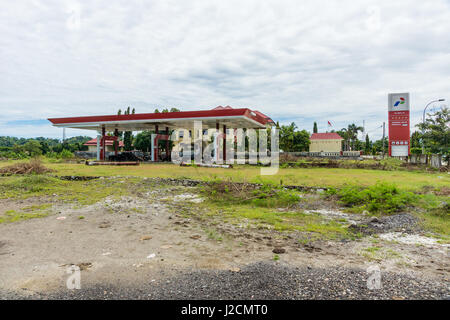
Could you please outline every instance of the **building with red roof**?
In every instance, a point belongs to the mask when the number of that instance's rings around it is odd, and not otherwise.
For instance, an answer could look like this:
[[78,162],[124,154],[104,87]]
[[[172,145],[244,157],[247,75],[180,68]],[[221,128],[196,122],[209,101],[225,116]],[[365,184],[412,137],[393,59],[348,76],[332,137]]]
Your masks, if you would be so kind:
[[334,132],[329,133],[313,133],[310,138],[310,142],[309,152],[340,152],[342,149],[342,144],[343,138],[338,134]]
[[[88,152],[97,152],[97,139],[95,138],[91,140],[90,140],[83,144],[83,145],[88,146]],[[112,140],[106,140],[105,143],[107,152],[114,152],[114,141]],[[119,140],[118,151],[122,151],[124,145],[123,141]]]

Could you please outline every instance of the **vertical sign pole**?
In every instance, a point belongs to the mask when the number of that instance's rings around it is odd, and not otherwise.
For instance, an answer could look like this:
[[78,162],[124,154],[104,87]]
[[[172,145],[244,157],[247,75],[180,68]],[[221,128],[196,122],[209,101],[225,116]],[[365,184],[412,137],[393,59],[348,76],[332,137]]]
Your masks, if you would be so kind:
[[100,159],[100,141],[101,139],[100,130],[97,135],[97,161],[101,160]]
[[385,151],[384,153],[385,147],[385,122],[383,122],[383,129],[382,144],[382,156],[384,160]]
[[408,157],[410,152],[410,97],[409,93],[392,93],[388,95],[388,109],[389,143],[389,156],[400,157]]

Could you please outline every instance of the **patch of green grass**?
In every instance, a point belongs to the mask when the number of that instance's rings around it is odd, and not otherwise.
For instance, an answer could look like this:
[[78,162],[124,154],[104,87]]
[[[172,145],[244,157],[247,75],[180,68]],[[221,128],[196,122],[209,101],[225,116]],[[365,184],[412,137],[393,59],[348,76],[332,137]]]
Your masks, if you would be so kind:
[[28,212],[40,211],[48,209],[52,207],[53,205],[50,203],[43,203],[43,204],[27,206],[22,208],[23,211]]
[[207,228],[209,229],[205,229],[205,231],[207,235],[208,239],[217,241],[219,242],[223,241],[223,236],[219,233],[213,228]]
[[421,219],[421,223],[423,228],[437,234],[441,235],[445,239],[450,239],[450,219],[447,214],[447,216],[437,215],[431,214],[427,212],[417,213],[417,214]]
[[280,258],[278,254],[276,254],[273,256],[273,260],[275,261],[278,261]]
[[130,211],[135,213],[139,213],[141,214],[145,212],[146,211],[142,208],[135,207],[127,209],[130,210]]
[[381,248],[379,247],[370,247],[363,249],[363,250],[367,252],[372,253],[379,251]]
[[381,248],[379,247],[369,247],[362,250],[361,255],[363,256],[370,261],[380,261],[382,260],[382,256],[379,253],[379,252]]
[[327,220],[316,214],[306,214],[302,212],[290,211],[279,211],[268,208],[262,208],[249,205],[235,205],[224,208],[213,203],[203,207],[210,217],[217,218],[222,220],[226,217],[232,223],[237,225],[242,224],[247,224],[256,228],[271,229],[282,232],[300,231],[311,235],[315,235],[317,239],[340,239],[344,238],[359,237],[351,232],[344,226],[337,222]]
[[129,186],[136,183],[136,178],[122,179],[79,181],[67,181],[45,175],[31,175],[27,176],[12,176],[0,178],[0,199],[10,198],[13,199],[25,199],[33,197],[55,197],[59,200],[64,202],[73,203],[80,205],[87,205],[95,203],[108,196],[117,196],[128,195],[134,189]]
[[361,251],[361,255],[368,259],[370,261],[381,261],[385,259],[399,259],[402,257],[401,254],[391,249],[385,249],[379,246],[372,246],[374,247],[369,247],[364,249]]
[[13,210],[9,210],[4,213],[4,214],[0,216],[0,223],[8,223],[26,220],[30,219],[37,218],[45,217],[49,215],[49,212],[41,212],[41,211],[29,213],[25,212],[20,212]]

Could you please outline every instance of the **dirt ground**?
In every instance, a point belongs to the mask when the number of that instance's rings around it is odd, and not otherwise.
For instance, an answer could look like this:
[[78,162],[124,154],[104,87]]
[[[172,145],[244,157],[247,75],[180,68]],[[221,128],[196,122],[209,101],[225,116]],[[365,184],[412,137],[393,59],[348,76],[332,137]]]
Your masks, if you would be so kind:
[[[376,238],[367,236],[355,241],[323,241],[301,244],[291,235],[270,230],[250,229],[224,223],[213,226],[224,238],[218,239],[208,233],[210,225],[208,221],[185,217],[178,209],[185,203],[195,208],[195,202],[201,201],[194,188],[182,187],[184,193],[170,198],[170,189],[153,190],[138,196],[107,199],[93,205],[81,207],[55,202],[50,216],[11,223],[0,224],[0,291],[11,292],[27,297],[66,290],[67,270],[70,265],[80,266],[82,289],[99,285],[126,286],[137,285],[145,279],[151,282],[169,279],[179,274],[199,270],[227,270],[238,272],[250,264],[274,261],[274,248],[283,249],[276,256],[276,263],[297,267],[333,269],[338,267],[365,270],[370,266],[377,265],[384,272],[424,279],[448,286],[450,269],[447,245],[438,243],[432,239],[420,234],[385,233]],[[22,200],[0,200],[1,212],[39,203],[39,199]],[[342,218],[344,214],[338,210],[316,209],[331,219]],[[375,256],[368,255],[366,249],[375,246],[380,247]]]

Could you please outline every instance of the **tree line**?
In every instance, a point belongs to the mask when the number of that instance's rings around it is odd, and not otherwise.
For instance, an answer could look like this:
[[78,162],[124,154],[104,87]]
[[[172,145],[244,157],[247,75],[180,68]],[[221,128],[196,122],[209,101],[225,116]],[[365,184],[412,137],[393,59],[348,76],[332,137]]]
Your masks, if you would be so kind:
[[8,136],[0,136],[0,157],[19,159],[43,155],[50,157],[70,157],[76,151],[86,151],[89,147],[82,145],[93,138],[86,136],[79,136],[68,138],[63,142],[58,139],[41,137],[33,138],[20,138]]

